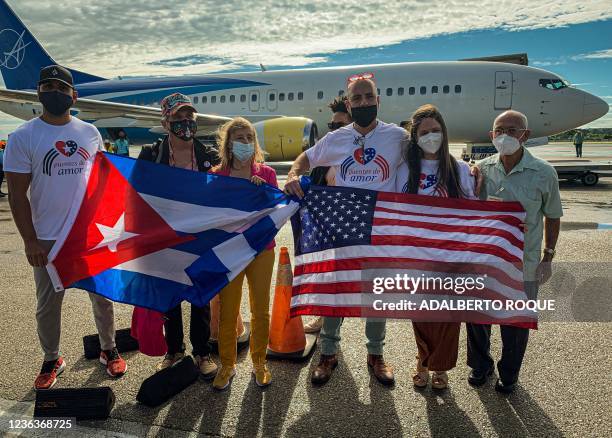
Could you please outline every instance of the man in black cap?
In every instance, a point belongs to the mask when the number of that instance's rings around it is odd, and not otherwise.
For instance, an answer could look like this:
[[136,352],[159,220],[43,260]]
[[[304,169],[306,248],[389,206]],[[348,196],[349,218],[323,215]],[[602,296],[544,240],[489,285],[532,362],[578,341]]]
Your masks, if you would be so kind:
[[[29,263],[34,269],[37,299],[36,319],[39,338],[44,354],[44,360],[41,371],[34,384],[36,390],[49,389],[56,383],[57,377],[65,368],[65,362],[59,351],[61,324],[61,310],[64,292],[56,292],[46,269],[48,254],[59,235],[71,209],[73,200],[84,181],[81,175],[89,158],[94,156],[98,150],[102,150],[102,138],[95,127],[70,115],[70,108],[76,102],[77,96],[70,71],[58,65],[52,65],[41,69],[37,93],[43,108],[43,115],[25,123],[9,136],[3,163],[9,189],[9,202],[14,220],[24,242],[25,252]],[[113,303],[102,296],[90,293],[95,322],[98,330],[102,351],[99,359],[106,367],[107,373],[114,377],[123,375],[127,368],[125,361],[120,357],[115,346],[115,335]]]
[[[151,146],[143,147],[138,159],[150,161],[194,171],[207,172],[220,162],[217,151],[213,148],[205,145],[194,137],[197,131],[196,110],[188,97],[180,93],[173,93],[162,100],[161,104],[162,116],[161,123],[168,134]],[[211,332],[210,327],[210,304],[201,307],[191,304],[190,340],[193,348],[193,355],[197,363],[203,378],[209,380],[214,379],[218,368],[210,355],[209,341]],[[165,313],[166,320],[164,324],[166,341],[168,350],[164,358],[158,365],[157,370],[168,368],[184,357],[185,347],[183,340],[183,325],[181,304]]]

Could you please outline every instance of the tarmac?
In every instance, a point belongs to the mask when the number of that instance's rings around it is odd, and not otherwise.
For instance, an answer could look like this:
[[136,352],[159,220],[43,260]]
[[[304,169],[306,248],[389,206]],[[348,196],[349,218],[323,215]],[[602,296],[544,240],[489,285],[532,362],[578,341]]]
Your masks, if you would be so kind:
[[[462,328],[458,365],[450,374],[450,389],[436,393],[430,388],[418,392],[413,387],[411,377],[416,351],[410,321],[388,320],[385,357],[396,369],[396,385],[391,388],[382,387],[367,371],[363,320],[347,318],[343,326],[339,365],[328,385],[313,388],[309,375],[318,362],[319,351],[305,363],[269,362],[274,384],[262,391],[252,380],[249,353],[239,354],[238,373],[229,389],[223,392],[213,391],[210,382],[199,381],[159,408],[148,408],[136,402],[136,394],[142,381],[153,373],[158,359],[134,352],[124,354],[129,367],[126,375],[119,379],[111,379],[98,361],[84,359],[81,337],[95,332],[89,299],[82,290],[68,290],[64,303],[61,349],[68,366],[58,381],[57,388],[111,386],[117,397],[114,409],[107,421],[81,421],[72,430],[11,429],[10,420],[32,419],[34,392],[32,385],[43,361],[35,326],[35,294],[32,273],[24,255],[21,241],[11,217],[7,199],[0,197],[0,292],[3,298],[0,307],[0,358],[0,434],[4,436],[119,437],[138,436],[185,437],[189,436],[390,437],[433,437],[462,436],[511,437],[612,436],[612,389],[609,379],[612,369],[612,325],[610,321],[610,300],[591,300],[593,312],[603,311],[603,317],[590,319],[603,322],[543,322],[531,335],[517,390],[507,397],[494,391],[494,377],[482,388],[473,388],[465,381],[469,370],[465,364],[466,338]],[[579,262],[601,280],[608,297],[612,296],[612,230],[600,226],[612,223],[612,178],[602,178],[597,186],[588,188],[579,183],[560,183],[565,213],[555,259],[560,262]],[[562,159],[573,152],[572,144],[545,146],[533,149],[541,157]],[[114,308],[117,328],[130,327],[131,306],[117,304]],[[612,145],[586,145],[583,153],[597,155],[596,160],[612,159]],[[287,224],[276,237],[277,247],[287,246],[292,254],[293,245],[290,228]],[[493,328],[492,355],[498,360],[500,352],[499,330]],[[247,293],[243,293],[242,315],[248,317]],[[567,283],[565,278],[556,274],[550,284]],[[591,289],[583,284],[576,289],[589,294]],[[281,184],[286,179],[279,173]]]

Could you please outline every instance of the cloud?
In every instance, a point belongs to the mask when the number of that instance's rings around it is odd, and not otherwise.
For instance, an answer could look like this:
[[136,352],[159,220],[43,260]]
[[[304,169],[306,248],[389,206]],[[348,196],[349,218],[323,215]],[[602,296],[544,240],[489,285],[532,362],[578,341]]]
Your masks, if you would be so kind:
[[190,2],[171,0],[106,0],[102,2],[84,2],[80,0],[9,0],[12,6],[57,61],[78,69],[109,77],[127,75],[199,73],[233,69],[247,65],[303,66],[327,61],[326,55],[353,48],[365,48],[398,43],[402,41],[467,31],[499,28],[510,31],[557,27],[612,18],[612,10],[606,2],[594,0],[577,3],[573,0],[543,1],[536,7],[528,0],[514,0],[510,8],[497,0],[468,1],[448,0],[390,2],[386,0],[345,0],[339,8],[323,0],[273,0],[220,2],[216,0]]
[[589,53],[581,54],[580,54],[573,57],[571,58],[575,60],[594,59],[605,59],[612,58],[612,49],[608,49],[606,50],[602,50]]

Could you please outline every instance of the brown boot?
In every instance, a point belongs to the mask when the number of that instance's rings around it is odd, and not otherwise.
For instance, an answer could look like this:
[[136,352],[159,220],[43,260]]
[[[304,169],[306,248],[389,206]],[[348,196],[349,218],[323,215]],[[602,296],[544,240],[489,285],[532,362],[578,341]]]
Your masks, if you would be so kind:
[[338,366],[338,362],[335,354],[331,355],[323,355],[322,353],[319,363],[312,373],[311,380],[313,384],[321,385],[326,383],[330,378],[334,369]]
[[368,354],[367,362],[369,367],[372,369],[374,375],[381,384],[389,386],[395,383],[393,370],[391,366],[387,365],[382,355],[378,355]]

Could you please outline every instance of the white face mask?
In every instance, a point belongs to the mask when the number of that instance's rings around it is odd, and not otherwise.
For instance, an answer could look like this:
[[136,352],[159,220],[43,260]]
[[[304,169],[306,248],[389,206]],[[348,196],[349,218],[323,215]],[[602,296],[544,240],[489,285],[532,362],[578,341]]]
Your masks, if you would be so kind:
[[432,154],[434,154],[440,149],[442,142],[442,134],[440,133],[433,132],[420,137],[417,143],[420,148],[425,152]]
[[511,155],[517,151],[521,146],[521,144],[517,138],[504,134],[503,134],[496,137],[492,140],[493,144],[501,155]]

